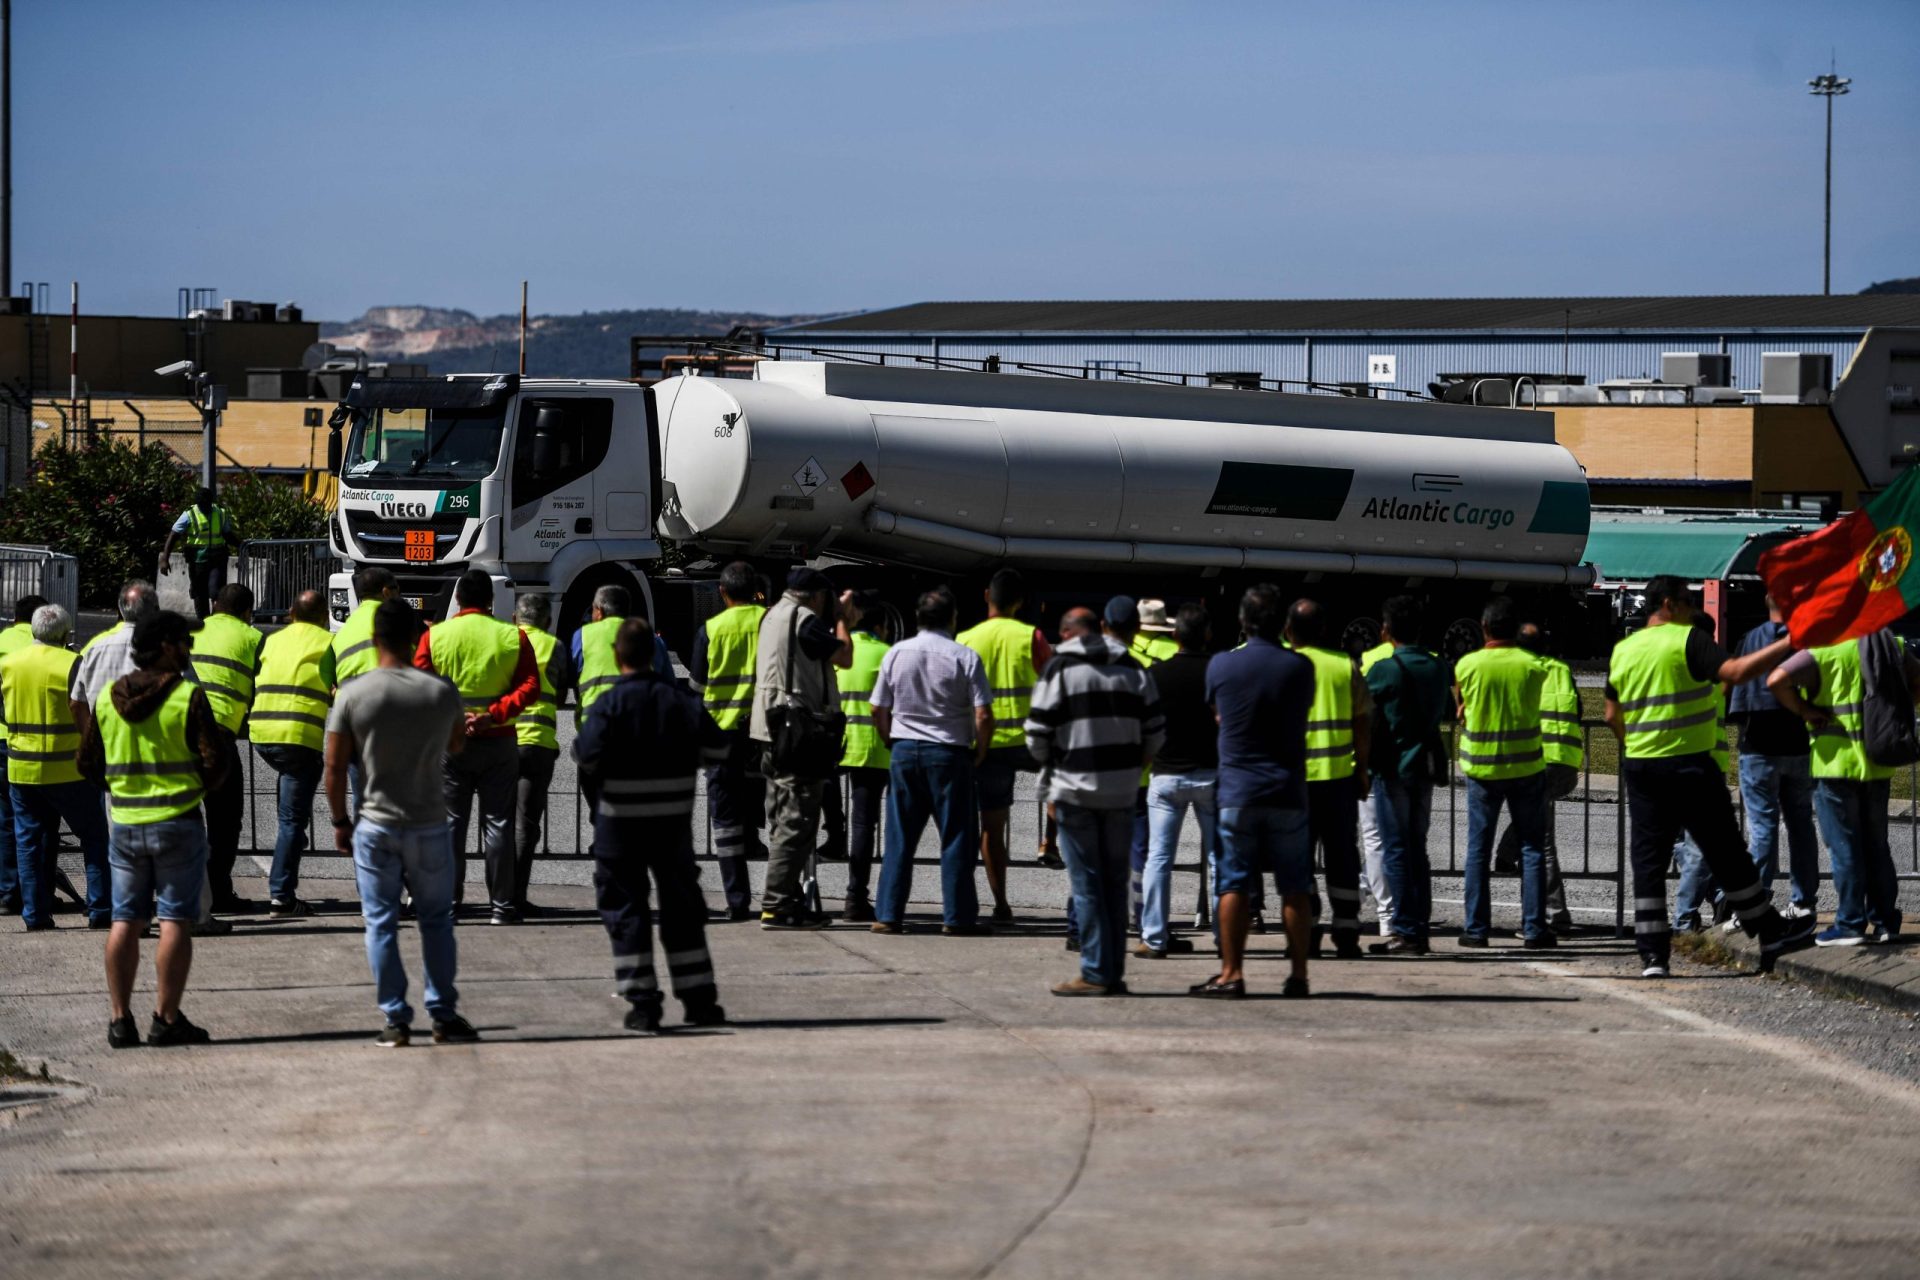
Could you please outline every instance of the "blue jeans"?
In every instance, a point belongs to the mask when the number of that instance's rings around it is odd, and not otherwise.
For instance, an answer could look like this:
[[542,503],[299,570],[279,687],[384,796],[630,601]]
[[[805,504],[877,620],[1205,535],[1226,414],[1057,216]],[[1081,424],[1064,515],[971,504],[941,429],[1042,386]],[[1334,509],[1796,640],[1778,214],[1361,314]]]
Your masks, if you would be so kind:
[[1147,790],[1150,842],[1142,878],[1140,919],[1142,943],[1155,950],[1165,950],[1170,939],[1172,873],[1186,810],[1192,809],[1200,832],[1203,860],[1212,865],[1217,837],[1217,815],[1215,801],[1217,770],[1201,769],[1182,774],[1154,774]]
[[1493,839],[1502,804],[1506,805],[1522,846],[1522,935],[1530,940],[1550,933],[1545,916],[1545,847],[1547,811],[1544,771],[1525,776],[1502,779],[1467,778],[1468,833],[1464,876],[1465,921],[1462,935],[1483,940],[1489,936],[1491,908],[1489,874]]
[[1432,785],[1425,780],[1411,781],[1376,776],[1371,783],[1371,817],[1380,843],[1383,872],[1392,904],[1391,931],[1396,936],[1423,941],[1429,938],[1432,898],[1430,861],[1427,847],[1432,801]]
[[979,912],[974,870],[977,858],[971,748],[904,739],[893,744],[887,800],[888,820],[876,908],[877,920],[894,924],[903,920],[911,888],[914,852],[930,819],[940,834],[944,924],[951,926],[977,925]]
[[86,876],[87,913],[91,923],[111,920],[113,905],[109,871],[108,826],[100,790],[83,780],[63,783],[7,786],[13,819],[10,835],[17,850],[24,916],[29,924],[51,919],[56,879],[59,825],[63,819],[81,844]]
[[301,858],[307,846],[315,794],[324,773],[324,758],[319,750],[295,744],[256,744],[256,750],[277,775],[277,835],[269,879],[269,895],[275,901],[287,901],[297,896]]
[[425,971],[425,1005],[430,1016],[439,1021],[456,1011],[458,995],[455,985],[456,955],[453,916],[455,862],[449,823],[442,821],[412,826],[387,827],[362,820],[353,831],[354,864],[366,927],[366,949],[376,988],[376,999],[389,1024],[410,1025],[414,1012],[406,1001],[407,977],[399,952],[397,922],[403,875],[412,894]]
[[1676,931],[1683,931],[1701,924],[1700,908],[1710,896],[1717,899],[1720,895],[1701,849],[1691,836],[1683,834],[1673,850],[1679,874],[1673,909],[1673,926]]
[[1111,988],[1123,981],[1129,908],[1129,877],[1134,817],[1131,805],[1115,809],[1092,809],[1059,801],[1054,808],[1058,819],[1060,852],[1069,874],[1079,931],[1082,976],[1087,982]]
[[1865,933],[1870,920],[1897,930],[1901,916],[1896,902],[1897,880],[1888,840],[1888,811],[1890,780],[1863,780],[1820,778],[1816,785],[1816,805],[1820,829],[1829,848],[1837,903],[1833,923],[1854,933]]
[[1796,905],[1812,908],[1818,897],[1818,846],[1815,835],[1809,756],[1740,755],[1738,764],[1740,789],[1748,820],[1748,846],[1764,887],[1770,890],[1777,873],[1780,827],[1785,824],[1790,858],[1791,901]]
[[125,824],[109,823],[109,861],[113,907],[112,918],[115,922],[142,922],[152,919],[190,924],[200,919],[202,891],[207,872],[208,844],[204,824],[197,809],[183,816],[150,823]]

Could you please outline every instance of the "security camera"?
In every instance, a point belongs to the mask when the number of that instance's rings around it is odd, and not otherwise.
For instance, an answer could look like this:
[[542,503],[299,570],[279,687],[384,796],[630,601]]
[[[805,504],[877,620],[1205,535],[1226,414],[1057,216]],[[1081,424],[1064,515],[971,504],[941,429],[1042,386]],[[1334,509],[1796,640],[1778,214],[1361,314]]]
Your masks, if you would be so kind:
[[182,374],[191,376],[195,372],[196,368],[194,361],[183,359],[154,369],[156,375],[164,377]]

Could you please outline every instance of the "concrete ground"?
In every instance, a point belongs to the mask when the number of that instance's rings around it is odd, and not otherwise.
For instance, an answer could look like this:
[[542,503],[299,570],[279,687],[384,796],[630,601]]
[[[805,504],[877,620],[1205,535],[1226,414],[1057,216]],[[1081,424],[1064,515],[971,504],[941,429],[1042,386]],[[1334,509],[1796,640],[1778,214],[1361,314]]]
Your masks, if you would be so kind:
[[1211,969],[1207,954],[1132,965],[1133,998],[1060,1001],[1046,987],[1073,972],[1053,914],[1027,911],[1016,930],[991,938],[885,937],[845,926],[810,935],[717,925],[711,936],[731,1028],[639,1040],[620,1031],[605,940],[580,888],[553,885],[539,895],[562,913],[524,928],[460,927],[462,1007],[486,1037],[480,1045],[380,1052],[358,917],[347,910],[302,921],[243,920],[232,937],[200,942],[187,1008],[218,1040],[196,1050],[107,1049],[98,933],[0,934],[0,1043],[66,1085],[17,1085],[0,1117],[0,1276],[260,1275],[1004,1275],[1910,1275],[1920,1239],[1920,1090],[1910,1083],[1912,1020],[1799,993],[1770,980],[1685,968],[1670,982],[1640,982],[1619,943],[1597,936],[1539,960],[1507,941],[1469,953],[1442,939],[1428,960],[1319,963],[1310,1002],[1277,1000],[1284,965],[1267,938],[1250,965],[1254,999],[1225,1005],[1180,997]]

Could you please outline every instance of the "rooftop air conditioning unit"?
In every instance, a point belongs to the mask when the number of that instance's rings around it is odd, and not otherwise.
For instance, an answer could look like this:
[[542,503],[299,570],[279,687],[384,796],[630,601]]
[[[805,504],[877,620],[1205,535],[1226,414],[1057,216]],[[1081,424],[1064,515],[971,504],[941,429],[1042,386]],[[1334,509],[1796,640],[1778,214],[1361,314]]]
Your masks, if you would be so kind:
[[1763,352],[1762,357],[1761,404],[1824,404],[1829,402],[1832,383],[1832,358],[1830,354],[1795,352]]
[[1724,353],[1666,352],[1661,355],[1661,381],[1695,387],[1726,387],[1732,384],[1730,355]]

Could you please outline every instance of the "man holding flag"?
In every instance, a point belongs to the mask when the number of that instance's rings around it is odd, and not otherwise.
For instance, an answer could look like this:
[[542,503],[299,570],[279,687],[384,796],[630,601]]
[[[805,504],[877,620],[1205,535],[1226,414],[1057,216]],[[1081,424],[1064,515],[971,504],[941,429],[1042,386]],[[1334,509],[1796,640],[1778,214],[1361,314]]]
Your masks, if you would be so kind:
[[1811,917],[1788,922],[1774,908],[1747,853],[1733,813],[1724,774],[1712,752],[1721,735],[1718,684],[1742,684],[1766,674],[1788,656],[1792,645],[1786,638],[1736,659],[1692,623],[1696,608],[1685,580],[1660,574],[1647,585],[1648,618],[1644,628],[1615,646],[1610,662],[1604,717],[1622,743],[1622,776],[1630,816],[1636,939],[1645,978],[1667,977],[1671,939],[1665,878],[1674,844],[1683,831],[1694,838],[1745,932],[1761,939],[1764,968],[1785,948],[1806,944],[1814,931]]

